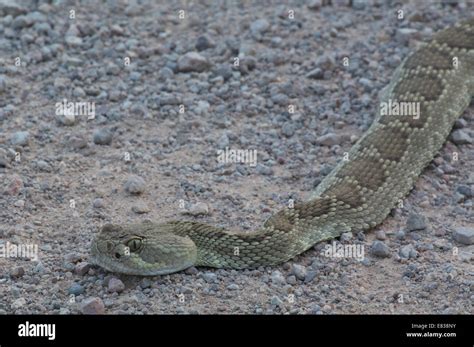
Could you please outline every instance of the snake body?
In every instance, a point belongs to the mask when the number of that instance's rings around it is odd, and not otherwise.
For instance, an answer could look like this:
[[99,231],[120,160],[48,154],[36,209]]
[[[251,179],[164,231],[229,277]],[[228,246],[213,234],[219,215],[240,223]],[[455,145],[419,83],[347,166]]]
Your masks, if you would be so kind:
[[396,116],[378,112],[372,125],[350,150],[347,155],[317,187],[308,201],[295,204],[292,208],[284,208],[268,219],[260,229],[249,233],[240,233],[197,222],[178,221],[159,224],[149,223],[126,225],[105,224],[92,244],[91,251],[92,261],[110,271],[136,275],[159,275],[179,271],[191,266],[202,266],[239,269],[278,264],[286,261],[305,251],[318,242],[335,238],[348,231],[357,232],[372,228],[383,221],[392,209],[411,189],[424,168],[433,158],[445,141],[455,121],[468,106],[474,93],[474,19],[470,19],[436,33],[430,42],[425,43],[409,55],[396,70],[390,83],[381,93],[381,102],[414,103],[419,106],[419,114]]

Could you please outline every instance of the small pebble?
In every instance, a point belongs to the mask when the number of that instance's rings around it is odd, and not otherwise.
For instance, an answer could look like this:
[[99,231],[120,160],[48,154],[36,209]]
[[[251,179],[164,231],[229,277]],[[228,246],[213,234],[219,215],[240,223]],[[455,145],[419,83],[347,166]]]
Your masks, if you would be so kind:
[[404,239],[406,235],[404,231],[402,230],[400,230],[395,233],[395,237],[400,240],[403,240]]
[[324,77],[324,73],[321,68],[316,68],[310,71],[306,74],[306,77],[310,79],[323,79]]
[[146,289],[151,287],[152,285],[152,281],[146,277],[142,279],[140,283],[140,287],[143,289]]
[[137,202],[131,208],[134,213],[140,214],[144,214],[150,212],[151,210],[147,204],[143,202]]
[[323,0],[309,0],[308,4],[307,2],[307,7],[312,10],[318,10],[322,7],[323,3]]
[[353,236],[353,233],[351,232],[346,232],[341,235],[340,240],[342,242],[347,242],[351,240],[352,240]]
[[189,52],[182,56],[178,60],[178,71],[183,72],[201,72],[206,70],[210,65],[206,58],[200,54],[196,52]]
[[110,145],[112,141],[112,134],[109,130],[105,129],[96,129],[93,134],[93,141],[95,144],[102,145]]
[[217,275],[215,273],[211,272],[205,272],[202,276],[204,280],[208,283],[213,283],[217,282]]
[[336,134],[332,133],[328,133],[328,134],[321,136],[316,139],[316,143],[327,146],[332,146],[336,145],[340,143],[340,139],[339,138]]
[[201,202],[197,202],[197,203],[191,205],[187,210],[183,212],[183,214],[187,214],[193,216],[209,215],[209,206],[205,203]]
[[201,51],[214,47],[216,45],[214,41],[206,35],[203,35],[198,37],[196,42],[195,47],[197,51]]
[[457,192],[461,194],[465,197],[468,198],[472,198],[473,196],[473,192],[471,188],[469,186],[465,185],[461,185],[457,187]]
[[282,300],[277,296],[273,296],[270,301],[270,303],[272,306],[283,307],[284,305]]
[[375,234],[375,238],[376,236],[377,240],[379,240],[383,241],[387,239],[385,232],[382,230],[377,230]]
[[82,294],[85,292],[85,288],[81,285],[77,283],[73,283],[69,288],[68,290],[68,294],[71,295],[77,296]]
[[24,307],[27,303],[26,299],[22,297],[15,300],[11,303],[11,306],[12,310],[16,310]]
[[77,264],[76,263],[74,270],[75,273],[81,276],[83,276],[88,273],[89,269],[90,271],[91,266],[92,265],[87,262],[81,262]]
[[457,227],[454,231],[453,236],[454,240],[455,240],[460,243],[466,245],[470,245],[474,244],[474,228],[470,227]]
[[20,131],[15,133],[14,133],[10,140],[12,145],[17,146],[24,146],[28,145],[29,141],[29,137],[30,135],[28,131]]
[[19,266],[18,267],[14,267],[10,272],[10,276],[15,279],[22,277],[25,273],[25,271],[23,267]]
[[97,209],[102,208],[103,208],[105,204],[104,205],[104,200],[101,198],[97,198],[95,199],[94,199],[93,203],[93,207]]
[[399,252],[400,257],[406,259],[416,258],[418,254],[418,253],[413,246],[414,245],[406,245],[401,248]]
[[425,217],[419,214],[415,213],[410,213],[407,220],[406,227],[407,231],[409,232],[417,230],[423,230],[427,228],[426,221]]
[[295,128],[293,124],[288,122],[284,124],[282,128],[282,134],[287,137],[291,137],[293,136],[295,132]]
[[120,279],[114,277],[110,279],[108,283],[108,292],[113,293],[121,293],[125,289],[125,285],[124,284]]
[[127,193],[134,195],[142,194],[145,190],[146,186],[144,179],[142,177],[135,175],[133,175],[129,177],[125,183],[124,188]]
[[304,283],[309,283],[313,281],[317,276],[319,272],[314,270],[310,270],[306,272],[306,277],[305,275]]
[[274,285],[283,286],[286,282],[285,278],[281,272],[277,270],[276,270],[272,272],[271,276],[271,280]]
[[76,263],[84,258],[83,257],[81,254],[80,254],[76,252],[70,252],[72,253],[67,253],[64,257],[65,262],[72,263]]
[[459,129],[452,132],[451,136],[451,140],[457,145],[464,145],[473,143],[473,141],[470,135],[463,130]]
[[371,253],[376,256],[385,258],[390,256],[390,250],[388,246],[384,243],[381,241],[374,241],[372,244],[371,249]]
[[307,273],[306,267],[298,264],[293,264],[292,268],[291,273],[295,275],[297,279],[302,280],[302,282],[305,278]]
[[250,25],[250,30],[253,36],[258,36],[264,33],[268,30],[270,26],[269,22],[265,19],[259,19],[255,21]]
[[256,169],[257,173],[261,174],[262,175],[270,176],[273,175],[274,170],[270,167],[259,163],[258,165],[257,163]]
[[76,118],[74,114],[72,113],[67,113],[66,111],[66,114],[60,114],[56,116],[56,119],[59,124],[59,125],[68,126],[72,126],[76,124]]
[[93,298],[87,298],[83,300],[80,304],[80,310],[82,314],[93,315],[100,314],[104,314],[105,312],[105,307],[103,302],[100,298],[96,297],[91,297]]
[[193,266],[188,268],[184,271],[187,275],[191,275],[194,276],[198,274],[199,272],[199,270],[195,267]]
[[14,204],[15,207],[22,208],[25,206],[25,201],[21,199],[19,200],[17,200]]
[[232,291],[237,290],[239,290],[239,286],[237,284],[233,283],[232,283],[228,285],[227,288],[227,289]]

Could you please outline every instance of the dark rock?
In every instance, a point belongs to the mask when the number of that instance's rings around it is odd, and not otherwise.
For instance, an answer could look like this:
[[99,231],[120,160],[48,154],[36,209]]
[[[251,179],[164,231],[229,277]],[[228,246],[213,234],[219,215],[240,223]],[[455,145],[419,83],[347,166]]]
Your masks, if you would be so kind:
[[384,243],[380,241],[374,241],[371,247],[371,253],[376,256],[385,258],[390,256],[390,250],[388,246]]
[[426,221],[425,217],[419,214],[415,213],[410,213],[407,220],[406,227],[407,231],[409,232],[419,230],[424,230],[427,228]]

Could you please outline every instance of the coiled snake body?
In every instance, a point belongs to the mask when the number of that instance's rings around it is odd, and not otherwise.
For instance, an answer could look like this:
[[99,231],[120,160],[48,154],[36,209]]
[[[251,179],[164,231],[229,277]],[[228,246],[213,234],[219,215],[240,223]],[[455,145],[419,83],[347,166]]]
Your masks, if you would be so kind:
[[260,230],[249,233],[238,233],[198,222],[178,221],[161,224],[147,223],[131,225],[105,225],[92,243],[91,250],[92,261],[110,271],[136,275],[159,275],[179,271],[191,266],[203,266],[240,269],[282,263],[305,251],[318,242],[338,237],[344,232],[367,230],[382,222],[391,210],[410,190],[423,169],[433,158],[445,141],[455,121],[468,106],[474,93],[474,18],[434,34],[433,39],[408,56],[396,71],[390,83],[381,94],[381,102],[410,102],[419,105],[420,114],[400,116],[377,114],[372,125],[348,153],[348,160],[341,161],[331,173],[319,184],[309,200],[281,210],[268,219]]

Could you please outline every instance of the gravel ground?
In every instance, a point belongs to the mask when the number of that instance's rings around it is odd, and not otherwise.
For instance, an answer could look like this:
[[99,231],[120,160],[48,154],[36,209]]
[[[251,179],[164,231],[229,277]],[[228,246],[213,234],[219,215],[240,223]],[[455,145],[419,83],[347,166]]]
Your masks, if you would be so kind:
[[[39,259],[0,256],[0,314],[81,314],[234,313],[271,314],[452,313],[473,314],[474,295],[474,230],[472,219],[474,172],[473,132],[474,108],[467,109],[444,148],[418,181],[413,191],[382,225],[365,234],[344,234],[333,246],[357,246],[365,252],[363,258],[326,256],[326,242],[283,265],[242,271],[191,268],[182,273],[146,278],[111,274],[88,263],[88,248],[99,227],[107,222],[126,223],[147,220],[160,221],[188,218],[244,231],[256,228],[291,199],[302,201],[368,127],[378,106],[376,97],[407,53],[436,31],[473,13],[474,3],[465,1],[409,1],[397,2],[353,0],[309,0],[280,5],[275,1],[245,1],[240,5],[227,1],[205,2],[103,1],[30,1],[0,0],[0,251],[8,245],[38,245]],[[257,150],[257,164],[218,162],[217,151],[224,148]],[[95,114],[58,115],[58,102],[89,102],[95,106]]]

